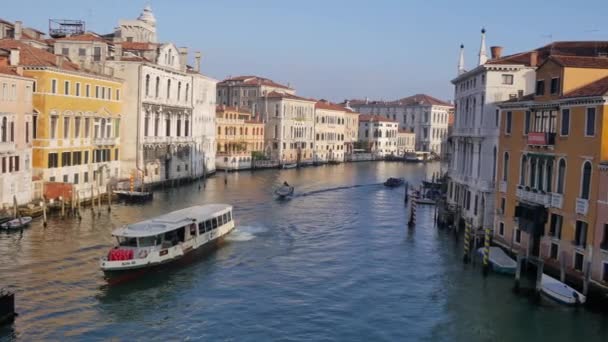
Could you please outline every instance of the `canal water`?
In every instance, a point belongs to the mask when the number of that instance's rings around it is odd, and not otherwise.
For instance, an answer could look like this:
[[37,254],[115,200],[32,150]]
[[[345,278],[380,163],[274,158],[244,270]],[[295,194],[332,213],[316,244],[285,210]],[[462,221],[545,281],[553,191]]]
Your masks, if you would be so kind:
[[[357,341],[608,341],[608,317],[582,309],[570,309],[545,301],[535,304],[527,298],[512,294],[512,278],[492,274],[484,280],[479,266],[461,264],[462,246],[449,232],[434,228],[432,208],[419,207],[417,227],[407,229],[407,210],[403,203],[403,189],[388,189],[379,184],[389,176],[401,176],[415,183],[439,170],[439,164],[359,163],[292,170],[273,170],[229,174],[227,186],[222,175],[209,179],[204,189],[198,190],[197,184],[156,192],[154,202],[141,206],[114,205],[111,211],[93,219],[89,210],[85,211],[82,222],[52,218],[46,230],[38,221],[22,233],[0,234],[0,286],[9,285],[16,293],[19,316],[13,325],[0,327],[0,340],[132,340],[325,341],[334,340]],[[237,227],[224,246],[193,263],[161,274],[154,273],[121,286],[107,287],[98,266],[98,258],[106,253],[112,243],[111,230],[125,224],[187,206],[224,201],[234,205]],[[275,200],[271,191],[285,180],[296,187],[296,197],[286,201]]]

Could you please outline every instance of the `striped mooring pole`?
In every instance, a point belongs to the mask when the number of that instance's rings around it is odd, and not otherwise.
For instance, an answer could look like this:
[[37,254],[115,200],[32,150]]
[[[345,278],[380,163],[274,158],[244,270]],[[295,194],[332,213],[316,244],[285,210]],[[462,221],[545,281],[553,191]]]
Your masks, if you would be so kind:
[[489,263],[490,243],[491,228],[486,228],[485,231],[484,243],[483,264],[483,268],[482,268],[484,277],[485,276],[487,276],[489,271]]
[[408,227],[412,228],[413,227],[415,226],[416,216],[417,200],[418,196],[414,195],[412,200],[411,203],[410,217],[408,223]]
[[464,241],[464,250],[463,261],[466,265],[469,261],[470,241],[470,236],[471,224],[468,220],[465,224]]

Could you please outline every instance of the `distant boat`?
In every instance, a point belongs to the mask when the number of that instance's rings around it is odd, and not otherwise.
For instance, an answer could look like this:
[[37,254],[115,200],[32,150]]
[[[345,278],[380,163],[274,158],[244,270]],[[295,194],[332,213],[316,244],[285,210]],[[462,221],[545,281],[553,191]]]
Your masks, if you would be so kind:
[[[517,262],[506,254],[500,247],[493,246],[489,248],[489,261],[491,265],[493,271],[498,273],[509,274],[515,274],[517,266]],[[477,250],[479,255],[483,256],[484,251],[484,247],[482,247]]]
[[153,199],[153,192],[149,192],[129,191],[117,190],[113,192],[119,197],[119,199],[132,203],[139,203],[148,201]]
[[395,178],[391,177],[387,179],[383,184],[388,187],[398,187],[404,184],[405,182],[404,178]]
[[586,300],[585,296],[562,282],[543,273],[541,281],[541,292],[548,297],[559,302],[563,304],[570,305],[584,304]]
[[417,204],[422,205],[435,205],[436,203],[436,201],[432,199],[428,198],[416,198],[415,200]]
[[31,223],[32,219],[32,217],[26,216],[23,217],[14,219],[4,223],[0,225],[0,228],[8,230],[12,230],[21,229],[27,227]]
[[295,168],[297,167],[297,163],[286,163],[288,164],[283,164],[282,167],[284,169],[290,169]]
[[292,186],[282,185],[281,187],[275,190],[275,194],[280,198],[285,198],[292,195],[294,192],[294,187]]

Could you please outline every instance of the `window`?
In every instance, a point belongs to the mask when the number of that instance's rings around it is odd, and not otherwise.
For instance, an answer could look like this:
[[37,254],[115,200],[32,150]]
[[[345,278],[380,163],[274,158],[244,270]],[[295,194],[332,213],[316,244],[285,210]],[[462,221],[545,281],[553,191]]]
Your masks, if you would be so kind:
[[82,48],[79,48],[78,53],[79,56],[86,56],[86,49]]
[[67,166],[71,166],[71,152],[62,152],[61,158],[62,160],[62,167]]
[[531,111],[526,111],[525,114],[524,130],[524,134],[528,134],[530,131]]
[[576,222],[575,231],[574,245],[579,247],[584,248],[586,247],[587,233],[587,224],[586,222],[577,220]]
[[50,131],[51,139],[56,139],[57,129],[57,125],[58,117],[56,116],[51,116],[50,124],[51,128],[50,126],[51,133]]
[[561,239],[562,226],[563,222],[563,217],[560,215],[552,213],[551,216],[550,227],[549,236],[559,239]]
[[84,151],[84,164],[88,164],[89,162],[89,151]]
[[514,233],[514,241],[516,244],[520,244],[521,242],[521,230],[519,228],[515,228]]
[[568,109],[562,109],[561,114],[560,135],[565,136],[569,135],[570,117],[570,110]]
[[100,88],[99,86],[95,86],[95,98],[99,98],[100,96]]
[[575,254],[574,261],[574,269],[581,272],[583,271],[584,257],[584,255],[580,253],[576,252]]
[[30,142],[30,124],[31,123],[27,122],[25,124],[25,142],[28,143]]
[[505,129],[505,134],[511,134],[511,127],[512,117],[512,113],[513,112],[509,111],[507,113],[506,111]]
[[520,170],[520,185],[525,186],[525,182],[527,169],[527,159],[526,155],[522,155]]
[[592,107],[587,109],[586,113],[585,136],[594,136],[595,134],[595,109],[596,108]]
[[48,156],[48,168],[57,168],[58,166],[58,153],[49,153]]
[[583,199],[589,199],[590,188],[591,174],[592,167],[591,166],[591,162],[587,161],[585,161],[583,165],[583,173],[581,182],[581,186],[580,197]]
[[166,98],[169,99],[170,99],[171,84],[171,80],[170,79],[168,80],[167,81]]
[[499,222],[499,229],[498,233],[500,236],[504,236],[504,224],[503,222]]
[[69,182],[68,175],[64,175],[63,177],[63,181],[64,183],[68,183]]
[[505,197],[502,197],[501,200],[500,208],[502,213],[505,214],[506,210],[506,201]]
[[146,75],[145,80],[145,96],[149,96],[150,77],[150,75]]
[[37,129],[38,115],[33,115],[32,120],[32,135],[33,139],[36,139],[37,137]]
[[90,132],[90,118],[85,118],[84,136],[85,138],[89,138]]
[[69,55],[69,48],[62,48],[62,55],[67,56]]
[[57,81],[58,80],[55,79],[51,80],[51,92],[52,94],[56,94],[57,92]]
[[69,138],[70,122],[70,118],[68,117],[64,117],[64,123],[63,127],[64,133],[64,139],[68,139]]
[[508,179],[509,159],[509,153],[507,152],[506,151],[504,155],[503,170],[503,181],[505,181],[505,183]]
[[557,94],[559,93],[560,79],[561,78],[552,78],[551,80],[550,89],[550,93],[553,94]]
[[74,138],[78,138],[80,137],[81,119],[80,117],[75,117],[74,128]]
[[97,62],[101,60],[101,47],[94,47],[93,58],[93,60]]
[[556,260],[558,260],[559,245],[556,243],[551,243],[550,252],[550,258]]
[[604,250],[608,251],[608,224],[604,224],[603,231],[602,239],[600,245],[600,247],[603,251]]
[[557,185],[556,192],[560,194],[564,194],[564,185],[566,173],[566,163],[564,159],[560,159],[558,166],[558,170]]
[[536,85],[536,95],[540,96],[544,95],[545,91],[545,85],[544,80],[537,80]]
[[75,184],[79,184],[79,174],[77,173],[74,174],[74,179],[73,183]]
[[155,90],[155,97],[157,98],[159,97],[160,85],[160,77],[156,77]]
[[512,85],[513,83],[513,75],[509,74],[503,74],[502,77],[502,84],[508,85]]
[[86,84],[85,89],[85,95],[86,97],[90,97],[90,85],[88,84]]
[[218,220],[217,218],[213,218],[212,221],[212,229],[216,229],[218,226]]
[[120,89],[116,89],[116,93],[115,98],[116,101],[120,101]]
[[70,83],[69,81],[65,81],[64,84],[64,95],[69,95],[70,91],[69,92],[70,88]]

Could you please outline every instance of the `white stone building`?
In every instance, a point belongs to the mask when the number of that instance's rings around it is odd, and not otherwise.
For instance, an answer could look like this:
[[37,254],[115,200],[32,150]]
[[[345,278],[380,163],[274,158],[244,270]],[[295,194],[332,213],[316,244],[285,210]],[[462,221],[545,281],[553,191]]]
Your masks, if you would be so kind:
[[489,61],[486,54],[485,30],[482,30],[481,46],[477,66],[468,72],[464,66],[464,47],[461,46],[458,75],[452,82],[455,87],[455,119],[451,139],[451,156],[448,173],[450,180],[448,188],[448,202],[455,210],[456,218],[470,219],[474,228],[492,227],[494,215],[494,189],[496,171],[497,149],[500,117],[497,103],[532,92],[534,88],[534,67],[530,66],[530,56],[521,54],[501,57],[501,47],[492,47],[492,57]]
[[216,88],[217,80],[210,78],[199,73],[200,67],[200,56],[197,52],[195,67],[191,72],[193,79],[193,92],[192,96],[193,102],[193,136],[195,140],[195,145],[192,157],[193,176],[198,177],[215,172],[216,148],[215,114],[216,104]]
[[346,147],[345,146],[346,124],[345,119],[346,115],[345,108],[339,105],[331,103],[322,99],[315,104],[315,126],[314,130],[315,134],[314,153],[313,160],[315,163],[338,162],[344,162]]
[[415,152],[415,133],[411,132],[401,129],[398,130],[397,137],[397,156],[403,156],[409,152]]
[[415,133],[416,139],[416,150],[431,152],[440,157],[442,147],[447,138],[448,126],[448,118],[450,111],[453,107],[450,103],[445,102],[428,95],[422,94],[418,94],[395,101],[368,101],[354,100],[350,101],[350,106],[361,114],[380,115],[398,122],[401,129],[404,129]]
[[359,143],[361,144],[376,157],[396,156],[398,149],[397,136],[399,127],[399,123],[395,120],[389,119],[383,116],[377,115],[367,115],[361,114],[359,117]]
[[315,105],[317,101],[285,93],[273,91],[258,99],[259,113],[265,125],[265,154],[270,158],[282,164],[296,163],[301,164],[312,164],[314,151]]
[[266,78],[255,76],[237,76],[228,78],[217,84],[217,104],[222,105],[248,109],[252,113],[254,118],[258,118],[260,113],[259,106],[259,99],[272,92],[283,93],[295,95],[295,90],[288,86],[283,85]]

